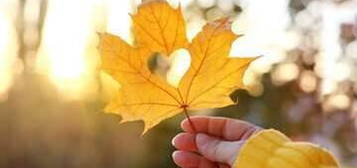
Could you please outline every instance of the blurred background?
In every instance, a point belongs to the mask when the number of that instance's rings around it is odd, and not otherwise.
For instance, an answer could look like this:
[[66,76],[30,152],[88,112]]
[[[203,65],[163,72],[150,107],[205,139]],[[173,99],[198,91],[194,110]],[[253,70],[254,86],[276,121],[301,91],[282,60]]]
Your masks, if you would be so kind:
[[[143,126],[143,122],[117,124],[121,117],[103,113],[103,109],[119,85],[110,77],[99,70],[100,58],[97,49],[98,39],[97,32],[109,32],[120,36],[130,43],[133,43],[129,13],[134,13],[141,0],[0,0],[0,168],[83,168],[96,168],[101,167],[114,168],[158,168],[175,167],[171,159],[171,154],[174,149],[171,145],[171,138],[180,131],[179,122],[185,117],[181,115],[163,122],[144,136],[140,136]],[[228,16],[233,20],[233,32],[245,35],[235,42],[231,52],[231,56],[264,56],[251,65],[244,79],[249,90],[238,90],[231,95],[233,100],[239,99],[239,104],[220,109],[200,112],[209,115],[215,115],[243,119],[267,128],[275,128],[285,133],[295,140],[304,140],[320,144],[330,149],[338,158],[344,167],[357,167],[357,0],[351,0],[168,0],[174,6],[181,4],[187,24],[187,35],[191,40],[206,22]],[[178,69],[175,73],[184,73]]]

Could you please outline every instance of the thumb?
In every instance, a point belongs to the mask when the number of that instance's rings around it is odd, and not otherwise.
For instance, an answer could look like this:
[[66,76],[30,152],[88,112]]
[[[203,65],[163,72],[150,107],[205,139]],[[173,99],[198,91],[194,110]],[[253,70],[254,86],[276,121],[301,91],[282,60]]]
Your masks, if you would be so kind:
[[215,162],[219,162],[228,164],[232,166],[241,147],[244,142],[245,141],[224,141],[218,138],[206,135],[206,134],[199,133],[196,137],[196,143],[199,153],[208,159]]

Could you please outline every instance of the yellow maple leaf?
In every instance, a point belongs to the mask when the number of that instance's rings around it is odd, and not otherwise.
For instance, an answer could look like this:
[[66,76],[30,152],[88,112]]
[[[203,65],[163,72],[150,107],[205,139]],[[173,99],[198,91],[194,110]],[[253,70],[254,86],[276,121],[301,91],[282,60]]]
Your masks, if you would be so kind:
[[[237,88],[242,88],[242,79],[244,72],[250,63],[255,58],[228,58],[231,45],[238,36],[231,31],[231,25],[227,18],[215,21],[204,26],[201,32],[189,43],[186,38],[185,25],[183,17],[180,8],[176,9],[172,8],[167,2],[161,1],[154,1],[139,6],[137,14],[132,15],[135,40],[135,45],[131,46],[119,37],[107,33],[101,34],[99,47],[102,58],[102,69],[108,73],[117,81],[121,84],[121,88],[105,110],[107,112],[118,114],[122,116],[122,122],[138,120],[143,120],[145,125],[144,132],[156,125],[163,120],[173,116],[183,111],[207,108],[212,108],[223,107],[234,103],[228,95]],[[191,64],[189,69],[176,87],[169,84],[163,79],[151,72],[147,65],[148,59],[155,53],[161,53],[167,57],[174,51],[180,48],[184,48],[188,50],[191,56]]]

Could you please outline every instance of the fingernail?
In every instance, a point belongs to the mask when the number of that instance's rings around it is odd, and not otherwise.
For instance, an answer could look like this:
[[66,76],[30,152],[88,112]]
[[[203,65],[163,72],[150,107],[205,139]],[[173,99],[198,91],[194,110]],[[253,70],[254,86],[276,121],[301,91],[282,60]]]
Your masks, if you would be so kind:
[[172,154],[172,156],[173,158],[177,156],[179,153],[179,151],[174,151]]
[[174,147],[175,146],[175,142],[177,138],[177,136],[176,136],[172,139],[171,143]]

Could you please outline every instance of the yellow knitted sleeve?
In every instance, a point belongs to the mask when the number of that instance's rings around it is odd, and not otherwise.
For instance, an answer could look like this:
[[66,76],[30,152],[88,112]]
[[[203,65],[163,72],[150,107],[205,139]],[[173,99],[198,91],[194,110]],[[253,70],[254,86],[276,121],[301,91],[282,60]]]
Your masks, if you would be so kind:
[[338,164],[336,160],[330,152],[325,149],[316,145],[310,143],[300,142],[293,142],[283,134],[273,129],[268,129],[270,130],[265,130],[258,133],[249,138],[246,143],[242,146],[241,150],[234,164],[233,168],[339,168]]

